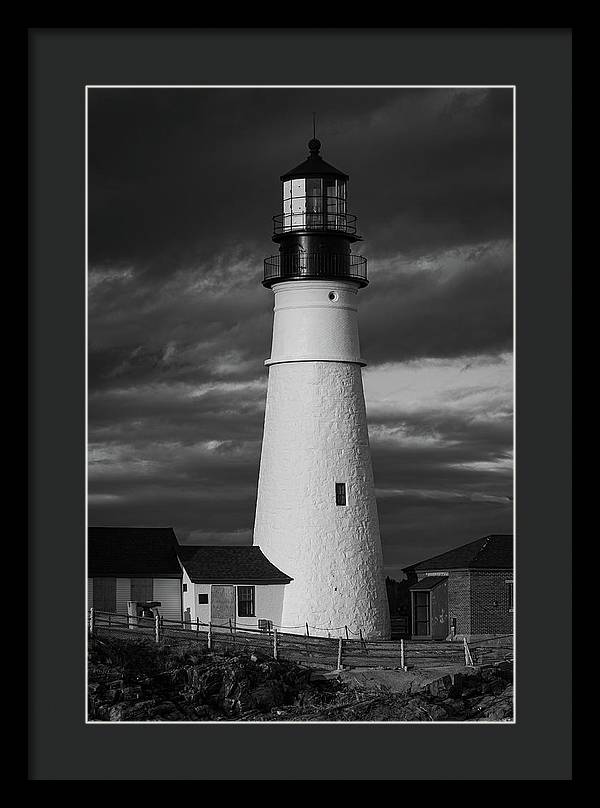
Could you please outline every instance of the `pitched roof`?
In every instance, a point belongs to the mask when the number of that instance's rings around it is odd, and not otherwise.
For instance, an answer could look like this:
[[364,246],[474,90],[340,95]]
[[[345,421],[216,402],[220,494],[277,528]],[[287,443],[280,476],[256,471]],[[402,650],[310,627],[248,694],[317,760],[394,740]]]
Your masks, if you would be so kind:
[[496,569],[513,569],[513,534],[492,534],[462,545],[447,552],[433,557],[404,568],[404,571],[462,569],[475,569],[479,568]]
[[282,175],[280,179],[283,181],[296,177],[305,177],[336,176],[348,180],[348,175],[323,160],[319,153],[321,147],[321,143],[318,139],[314,138],[309,141],[308,145],[310,153],[308,158],[293,169]]
[[323,160],[319,155],[310,155],[306,160],[280,177],[281,181],[298,177],[309,177],[336,176],[348,180],[349,178],[347,174],[339,170],[332,165]]
[[178,552],[180,560],[193,583],[231,583],[288,584],[292,579],[272,564],[264,555],[258,546],[210,546],[180,545]]
[[448,581],[448,576],[426,576],[414,585],[410,587],[410,591],[432,590],[434,588],[439,584],[443,583]]
[[173,529],[169,527],[160,528],[148,527],[88,527],[88,576],[93,577],[182,577],[181,568],[177,559],[177,540]]

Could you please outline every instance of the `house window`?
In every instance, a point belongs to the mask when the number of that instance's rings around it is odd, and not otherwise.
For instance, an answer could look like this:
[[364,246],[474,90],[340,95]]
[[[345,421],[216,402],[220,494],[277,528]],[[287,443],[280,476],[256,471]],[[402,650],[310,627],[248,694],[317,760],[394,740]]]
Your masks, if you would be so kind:
[[237,586],[238,600],[238,617],[255,617],[255,586]]
[[335,486],[336,506],[344,506],[347,504],[346,493],[346,483],[336,483]]
[[208,595],[207,593],[205,594],[199,594],[198,597],[198,603],[201,604],[208,604]]
[[182,585],[182,590],[183,592],[187,592],[187,585],[188,584],[184,583]]
[[153,578],[133,578],[130,580],[131,586],[131,590],[130,599],[133,601],[142,602],[153,601]]
[[506,582],[508,590],[508,602],[509,612],[512,612],[514,608],[513,601],[513,582],[514,581],[510,580]]

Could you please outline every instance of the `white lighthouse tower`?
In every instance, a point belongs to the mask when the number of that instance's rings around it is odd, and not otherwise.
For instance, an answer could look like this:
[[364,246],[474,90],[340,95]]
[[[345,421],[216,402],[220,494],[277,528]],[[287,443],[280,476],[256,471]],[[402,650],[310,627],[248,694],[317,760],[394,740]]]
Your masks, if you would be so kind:
[[296,168],[281,177],[283,188],[282,212],[274,218],[274,241],[280,245],[278,254],[265,260],[264,285],[274,292],[274,320],[271,357],[267,361],[269,376],[254,533],[254,541],[271,561],[294,580],[286,587],[282,623],[286,630],[303,632],[307,622],[313,635],[336,636],[345,629],[365,637],[389,637],[389,616],[363,391],[357,317],[358,291],[368,283],[365,258],[351,253],[350,245],[361,238],[356,233],[356,217],[346,212],[348,176],[323,160],[319,153],[321,144],[313,138],[309,143],[310,156]]

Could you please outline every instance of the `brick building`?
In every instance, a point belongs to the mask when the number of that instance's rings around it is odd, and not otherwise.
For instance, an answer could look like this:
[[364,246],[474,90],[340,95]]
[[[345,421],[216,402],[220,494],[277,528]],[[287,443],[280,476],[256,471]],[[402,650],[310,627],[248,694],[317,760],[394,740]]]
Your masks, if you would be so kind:
[[426,639],[444,639],[449,636],[475,637],[511,633],[513,629],[513,535],[495,534],[478,539],[444,553],[405,568],[411,595],[411,636]]

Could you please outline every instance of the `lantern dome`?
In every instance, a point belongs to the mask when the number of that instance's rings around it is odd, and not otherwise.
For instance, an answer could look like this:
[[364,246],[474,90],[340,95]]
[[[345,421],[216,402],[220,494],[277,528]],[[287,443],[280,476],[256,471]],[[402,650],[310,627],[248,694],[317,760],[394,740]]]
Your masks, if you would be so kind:
[[324,160],[319,153],[321,147],[321,143],[318,139],[313,138],[308,143],[310,154],[308,158],[293,169],[280,176],[282,182],[295,178],[321,177],[330,176],[343,178],[346,182],[349,178],[349,176]]

